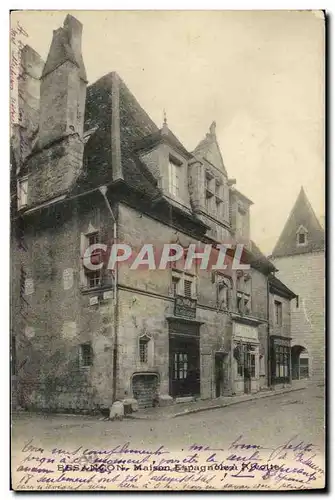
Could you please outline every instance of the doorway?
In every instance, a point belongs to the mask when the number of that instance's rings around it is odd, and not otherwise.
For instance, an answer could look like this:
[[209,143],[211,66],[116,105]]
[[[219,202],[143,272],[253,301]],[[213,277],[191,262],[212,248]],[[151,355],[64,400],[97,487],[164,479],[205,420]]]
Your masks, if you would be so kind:
[[217,398],[223,395],[223,392],[225,384],[225,379],[224,360],[225,354],[223,353],[215,353],[215,394],[216,398]]
[[170,394],[174,397],[192,396],[200,394],[200,364],[199,339],[191,337],[187,338],[184,336],[175,335],[170,337]]
[[296,345],[291,347],[291,354],[292,376],[292,380],[297,380],[304,379],[309,377],[309,360],[308,351],[303,347],[299,345]]

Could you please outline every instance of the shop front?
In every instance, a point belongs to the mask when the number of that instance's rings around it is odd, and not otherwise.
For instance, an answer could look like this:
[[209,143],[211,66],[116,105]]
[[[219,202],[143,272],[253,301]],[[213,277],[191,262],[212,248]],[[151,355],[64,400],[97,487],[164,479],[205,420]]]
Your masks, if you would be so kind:
[[169,393],[174,398],[200,395],[200,341],[199,324],[186,321],[175,320],[169,320]]
[[270,340],[271,340],[271,385],[282,384],[287,384],[291,383],[291,338],[287,337],[276,336],[272,335]]
[[232,390],[233,394],[245,394],[254,393],[259,391],[259,356],[260,347],[258,331],[258,325],[246,324],[234,320],[233,325],[232,360]]

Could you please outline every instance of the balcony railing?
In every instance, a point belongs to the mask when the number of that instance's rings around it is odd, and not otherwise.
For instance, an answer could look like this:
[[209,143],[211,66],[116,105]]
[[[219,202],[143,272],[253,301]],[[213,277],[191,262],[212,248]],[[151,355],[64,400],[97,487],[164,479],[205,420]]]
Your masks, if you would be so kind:
[[197,300],[192,298],[178,295],[176,295],[175,298],[174,311],[174,315],[177,316],[191,319],[195,319],[196,317],[196,310]]

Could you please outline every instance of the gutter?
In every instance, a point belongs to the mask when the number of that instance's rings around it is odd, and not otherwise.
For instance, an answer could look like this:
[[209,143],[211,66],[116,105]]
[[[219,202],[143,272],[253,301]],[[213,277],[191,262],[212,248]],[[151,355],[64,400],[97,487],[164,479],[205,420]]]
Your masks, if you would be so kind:
[[[118,355],[118,295],[117,291],[118,283],[118,268],[117,263],[115,267],[114,278],[113,294],[114,312],[114,335],[113,358],[113,393],[112,402],[116,402],[117,386],[117,377]],[[107,186],[99,186],[99,191],[100,191],[105,201],[108,210],[112,218],[113,222],[113,242],[115,243],[117,240],[117,220],[106,195],[107,191]]]

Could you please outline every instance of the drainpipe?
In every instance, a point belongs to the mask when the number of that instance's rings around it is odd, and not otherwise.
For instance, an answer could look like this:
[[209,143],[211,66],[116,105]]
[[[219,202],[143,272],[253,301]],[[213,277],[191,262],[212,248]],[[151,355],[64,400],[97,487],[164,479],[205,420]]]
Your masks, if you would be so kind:
[[[112,395],[113,403],[116,399],[117,387],[117,374],[118,352],[118,296],[117,292],[118,278],[118,268],[116,262],[114,273],[113,293],[114,311],[114,335],[113,358],[113,397]],[[104,199],[109,212],[112,218],[113,222],[113,243],[116,244],[117,234],[117,223],[116,218],[109,202],[106,195],[107,191],[107,187],[106,185],[98,187]]]

